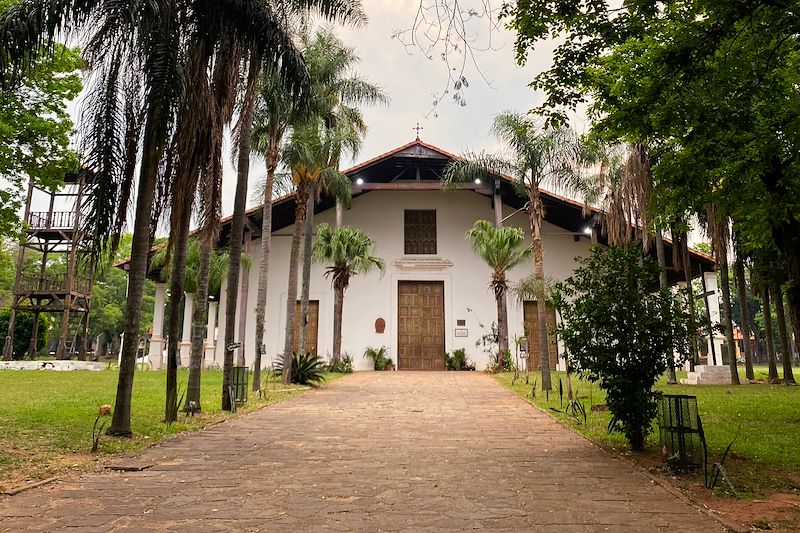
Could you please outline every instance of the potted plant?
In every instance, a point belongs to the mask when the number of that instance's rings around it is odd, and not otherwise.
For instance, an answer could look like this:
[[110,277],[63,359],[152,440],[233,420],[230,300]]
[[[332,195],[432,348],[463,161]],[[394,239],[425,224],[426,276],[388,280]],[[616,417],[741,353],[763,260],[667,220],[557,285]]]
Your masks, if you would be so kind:
[[391,360],[387,355],[387,350],[385,346],[381,346],[380,348],[367,347],[364,353],[364,358],[368,359],[373,361],[374,370],[390,370],[393,368],[393,364]]

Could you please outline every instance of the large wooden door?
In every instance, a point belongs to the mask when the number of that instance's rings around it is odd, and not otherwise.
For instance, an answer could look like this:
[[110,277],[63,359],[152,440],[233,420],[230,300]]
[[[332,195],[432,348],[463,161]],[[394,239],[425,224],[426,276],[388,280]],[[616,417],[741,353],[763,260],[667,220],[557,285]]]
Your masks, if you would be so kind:
[[[304,352],[318,354],[318,332],[319,310],[319,300],[309,300],[308,323],[306,329],[305,347]],[[294,329],[294,343],[293,347],[294,353],[298,353],[300,328],[300,322],[302,318],[301,307],[301,303],[299,300],[296,305]]]
[[[535,301],[525,301],[523,305],[524,322],[526,326],[528,346],[528,368],[533,371],[537,371],[541,369],[540,358],[538,316],[538,303]],[[556,370],[558,359],[558,351],[557,338],[554,332],[556,324],[556,317],[554,308],[547,306],[547,331],[549,342],[548,350],[549,354],[550,370]]]
[[416,281],[400,281],[398,287],[398,370],[445,370],[444,305],[444,282]]

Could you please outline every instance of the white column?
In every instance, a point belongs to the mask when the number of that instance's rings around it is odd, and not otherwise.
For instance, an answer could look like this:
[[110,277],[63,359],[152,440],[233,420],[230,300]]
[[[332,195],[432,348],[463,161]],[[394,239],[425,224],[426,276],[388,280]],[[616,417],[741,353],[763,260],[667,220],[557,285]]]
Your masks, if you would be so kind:
[[224,339],[226,323],[226,310],[227,288],[227,278],[222,283],[220,291],[219,306],[218,305],[217,341],[215,347],[214,363],[220,368],[222,368],[224,364],[225,350],[225,339]]
[[215,349],[215,333],[218,302],[214,301],[210,301],[208,305],[208,312],[207,333],[204,351],[204,362],[203,366],[210,367],[214,367]]
[[155,370],[161,369],[163,365],[163,354],[165,346],[165,340],[163,336],[164,317],[166,290],[167,285],[164,283],[157,283],[155,287],[154,308],[153,316],[152,333],[149,349],[148,360],[151,368]]
[[184,308],[182,339],[180,343],[180,363],[182,368],[188,368],[191,354],[191,333],[193,309],[193,294],[185,293]]
[[[721,318],[718,289],[717,284],[717,276],[716,272],[706,272],[702,274],[704,275],[706,291],[709,293],[706,297],[708,302],[708,307],[712,326],[717,326],[721,323]],[[713,335],[714,348],[717,365],[723,365],[722,356],[722,345],[725,340],[724,335],[715,331]],[[711,339],[707,337],[707,342],[709,343],[708,354],[708,365],[713,364],[712,359]]]

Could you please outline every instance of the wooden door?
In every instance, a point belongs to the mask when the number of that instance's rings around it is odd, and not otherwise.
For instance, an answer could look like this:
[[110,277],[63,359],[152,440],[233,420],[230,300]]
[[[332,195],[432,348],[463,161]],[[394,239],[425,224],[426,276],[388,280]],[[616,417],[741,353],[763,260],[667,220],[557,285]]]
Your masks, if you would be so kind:
[[[305,347],[304,352],[318,353],[318,332],[319,310],[319,300],[309,300],[308,322],[306,332]],[[302,317],[301,308],[301,303],[299,300],[296,305],[294,328],[294,342],[293,349],[294,353],[298,353],[300,329],[300,321]]]
[[[538,316],[538,304],[534,301],[525,301],[523,305],[524,322],[527,330],[528,352],[528,368],[533,371],[537,371],[541,369],[540,358]],[[557,338],[554,330],[556,323],[556,317],[554,308],[547,306],[547,325],[549,344],[549,354],[550,370],[556,370],[558,359],[558,349]]]
[[400,281],[398,287],[398,370],[445,370],[444,305],[444,283],[440,281],[436,282],[422,281]]

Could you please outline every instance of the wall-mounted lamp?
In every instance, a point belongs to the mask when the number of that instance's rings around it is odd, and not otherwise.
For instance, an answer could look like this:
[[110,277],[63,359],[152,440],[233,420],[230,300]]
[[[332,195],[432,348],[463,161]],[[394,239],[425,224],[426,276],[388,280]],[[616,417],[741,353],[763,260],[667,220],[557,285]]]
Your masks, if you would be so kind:
[[365,181],[361,178],[359,178],[356,180],[356,184],[358,185],[362,185],[364,182]]
[[481,180],[480,178],[476,178],[474,181],[475,184],[481,184]]

